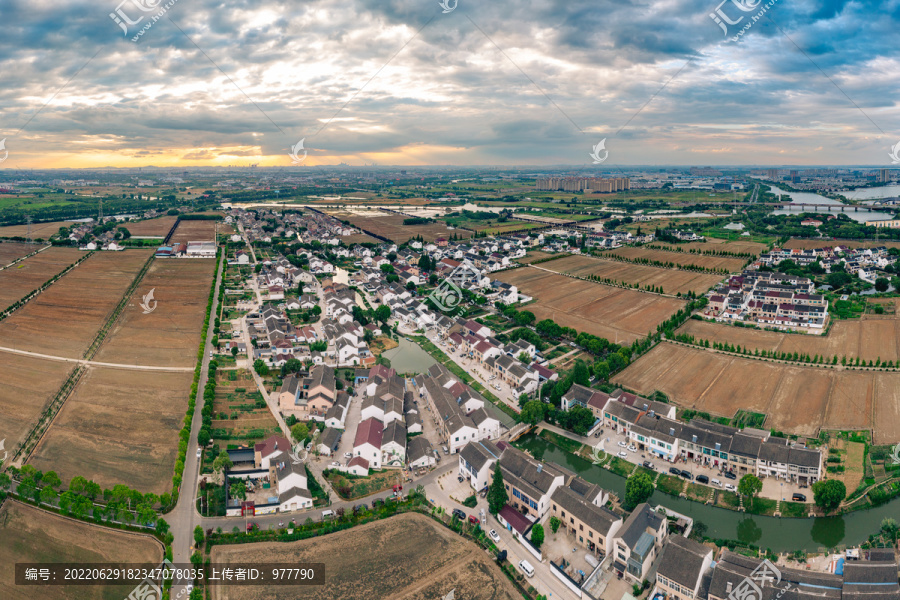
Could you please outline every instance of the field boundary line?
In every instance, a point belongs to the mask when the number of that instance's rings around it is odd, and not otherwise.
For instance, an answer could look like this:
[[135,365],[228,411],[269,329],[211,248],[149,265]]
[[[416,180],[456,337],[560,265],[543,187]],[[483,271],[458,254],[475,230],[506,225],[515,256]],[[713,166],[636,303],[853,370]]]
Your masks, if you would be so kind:
[[120,363],[112,363],[91,361],[87,360],[49,355],[37,353],[5,347],[0,347],[0,352],[2,352],[52,361],[63,362],[76,363],[83,366],[88,366],[134,370],[153,371],[176,372],[193,372],[193,367],[173,367],[141,365],[132,365]]
[[12,304],[0,313],[0,322],[17,310],[25,306],[31,300],[39,295],[68,273],[95,253],[95,251],[91,251],[80,258],[52,277],[39,287]]
[[47,245],[35,251],[17,259],[7,265],[0,267],[0,271],[2,271],[11,267],[12,267],[28,258],[32,257],[41,252],[53,246],[51,245]]

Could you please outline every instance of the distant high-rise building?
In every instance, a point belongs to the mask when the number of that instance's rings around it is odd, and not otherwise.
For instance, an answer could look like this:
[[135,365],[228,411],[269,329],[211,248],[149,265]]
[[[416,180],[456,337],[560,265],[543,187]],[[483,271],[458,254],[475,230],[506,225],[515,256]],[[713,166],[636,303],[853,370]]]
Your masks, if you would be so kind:
[[551,177],[538,179],[536,183],[536,189],[540,191],[592,192],[609,193],[631,189],[629,178],[612,178],[608,179],[579,177]]
[[886,183],[891,181],[893,174],[891,169],[882,168],[884,169],[879,169],[876,179],[877,182],[882,183]]
[[767,179],[772,180],[778,180],[779,174],[779,170],[777,169],[767,169],[766,174]]

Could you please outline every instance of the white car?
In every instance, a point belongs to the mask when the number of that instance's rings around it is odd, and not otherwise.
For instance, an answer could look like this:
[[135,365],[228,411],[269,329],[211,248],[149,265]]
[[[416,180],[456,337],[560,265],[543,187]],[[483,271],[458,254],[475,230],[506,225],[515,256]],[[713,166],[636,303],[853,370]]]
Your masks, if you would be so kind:
[[202,456],[202,448],[200,448],[198,447],[196,456],[198,457],[196,458],[201,458]]
[[627,443],[623,441],[619,441],[618,444],[619,447],[625,448],[629,447]]
[[737,492],[737,488],[733,484],[727,483],[726,483],[724,487],[726,491],[734,492],[736,493]]
[[352,452],[348,452],[344,454],[345,459],[346,458],[352,458],[353,456]]
[[714,478],[710,480],[710,483],[715,486],[722,487],[722,484],[720,480]]
[[340,463],[336,461],[335,461],[331,463],[332,468],[333,467],[339,467],[340,465]]
[[637,448],[633,445],[630,445],[626,448],[631,452],[637,452]]
[[500,542],[500,537],[498,533],[495,530],[491,529],[488,533],[489,537],[496,542]]
[[628,456],[627,452],[621,451],[617,455],[623,458],[627,458]]

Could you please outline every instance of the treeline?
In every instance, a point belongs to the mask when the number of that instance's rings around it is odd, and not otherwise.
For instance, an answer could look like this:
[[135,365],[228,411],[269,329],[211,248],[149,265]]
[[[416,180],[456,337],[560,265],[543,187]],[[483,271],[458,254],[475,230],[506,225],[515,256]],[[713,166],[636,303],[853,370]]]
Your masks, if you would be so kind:
[[705,250],[697,248],[690,248],[686,250],[677,246],[662,246],[650,243],[642,245],[644,248],[655,249],[671,252],[694,254],[704,256],[730,257],[741,258],[755,258],[755,255],[750,253],[734,252],[722,250]]
[[422,225],[432,223],[435,221],[429,218],[421,217],[410,217],[412,218],[407,218],[403,220],[403,225]]
[[690,264],[680,264],[670,261],[662,261],[640,257],[630,258],[620,256],[612,254],[604,254],[603,258],[617,261],[658,267],[668,269],[689,271],[716,274],[727,274],[731,271],[725,268],[713,268]]

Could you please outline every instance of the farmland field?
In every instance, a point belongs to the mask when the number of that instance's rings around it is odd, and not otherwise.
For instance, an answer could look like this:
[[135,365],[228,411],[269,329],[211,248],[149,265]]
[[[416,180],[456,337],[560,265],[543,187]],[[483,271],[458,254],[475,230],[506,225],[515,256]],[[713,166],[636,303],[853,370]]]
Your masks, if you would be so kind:
[[0,244],[0,268],[8,265],[14,261],[39,249],[42,246],[32,244],[13,242],[4,242]]
[[397,214],[378,211],[380,214],[369,213],[365,216],[357,214],[345,213],[332,213],[332,216],[342,220],[347,220],[354,226],[376,235],[389,239],[396,243],[402,243],[413,237],[420,236],[427,242],[432,242],[440,236],[449,239],[452,234],[462,238],[472,237],[473,232],[465,230],[448,228],[446,224],[439,222],[430,223],[419,225],[403,225],[403,221],[409,217]]
[[[221,442],[220,447],[225,450],[227,443],[237,442],[250,446],[274,433],[280,433],[278,423],[263,401],[261,408],[256,403],[263,400],[254,380],[248,370],[220,370],[216,374],[217,386],[213,409],[212,430],[226,430],[230,436],[230,440]],[[257,431],[260,435],[250,434]]]
[[59,389],[74,365],[59,361],[51,361],[3,352],[0,356],[4,368],[0,383],[0,415],[2,415],[2,431],[0,439],[6,439],[6,450],[12,450],[20,443],[31,429],[51,399]]
[[104,562],[133,563],[156,565],[163,560],[163,548],[161,543],[151,536],[130,533],[72,520],[11,500],[0,508],[0,561],[0,598],[7,600],[32,600],[37,597],[43,600],[122,600],[135,588],[134,584],[122,586],[58,586],[24,587],[15,585],[15,563],[20,562],[68,563]]
[[691,242],[675,244],[660,242],[653,242],[653,245],[663,246],[676,248],[688,251],[692,249],[699,250],[706,252],[719,251],[724,251],[736,253],[747,253],[755,255],[759,255],[767,249],[766,245],[761,243],[748,241],[730,241],[710,238],[703,242]]
[[[169,259],[156,259],[148,271],[93,360],[105,362],[154,366],[168,366],[189,367],[194,365],[211,284],[216,264],[215,260]],[[152,290],[156,304],[154,311],[146,315],[140,305],[142,298]]]
[[900,357],[900,319],[883,316],[866,315],[860,319],[835,321],[827,335],[816,335],[758,330],[690,319],[677,331],[713,342],[726,342],[743,348],[816,355],[823,356],[830,360],[837,355],[839,362],[844,355],[849,359],[859,358],[866,361],[897,361]]
[[[71,248],[53,247],[26,259],[14,266],[0,270],[0,311],[5,309],[42,285],[47,281],[83,256],[84,252]],[[6,245],[2,244],[0,248]]]
[[727,355],[666,343],[662,343],[616,376],[615,382],[643,394],[650,394],[657,390],[665,393],[680,406],[731,418],[739,408],[767,414],[765,427],[800,435],[815,436],[819,429],[873,429],[877,445],[900,442],[900,413],[898,409],[900,373],[819,368],[788,365]]
[[663,250],[642,248],[642,247],[623,247],[603,252],[604,256],[608,254],[625,258],[629,260],[644,259],[666,263],[673,263],[680,266],[687,265],[693,265],[708,269],[725,269],[731,272],[740,271],[748,260],[734,257],[700,255],[683,252],[671,252]]
[[[527,309],[535,314],[538,320],[553,319],[558,324],[603,337],[618,343],[629,343],[655,330],[657,325],[685,306],[681,300],[633,290],[613,287],[572,278],[532,267],[523,267],[495,274],[498,279],[517,286],[520,292],[535,298],[537,303],[528,305]],[[550,261],[547,265],[553,265],[558,261]]]
[[422,515],[405,514],[357,526],[351,529],[308,540],[285,543],[267,543],[215,546],[211,554],[212,563],[250,562],[295,564],[326,561],[326,581],[324,586],[215,586],[212,597],[216,600],[303,599],[381,600],[441,599],[454,589],[456,598],[471,600],[510,600],[521,597],[492,559],[474,545]]
[[591,275],[617,282],[624,282],[630,285],[638,284],[642,288],[647,286],[660,287],[668,294],[686,293],[692,291],[697,294],[704,294],[714,285],[723,279],[722,275],[691,272],[596,258],[584,256],[575,255],[540,264],[538,268],[585,277]]
[[539,250],[529,250],[525,256],[515,260],[520,263],[525,264],[529,264],[535,261],[550,257],[555,255],[555,253],[548,252],[544,252]]
[[156,236],[163,237],[167,235],[176,221],[177,216],[164,216],[156,218],[133,222],[127,222],[122,225],[130,232],[132,236]]
[[[48,239],[54,234],[58,233],[61,227],[71,227],[74,223],[67,221],[52,221],[54,222],[34,223],[31,224],[31,235],[32,239]],[[29,228],[26,223],[21,225],[0,226],[0,237],[27,237]]]
[[[186,243],[190,241],[213,241],[216,234],[216,223],[219,221],[211,220],[181,220],[172,237],[169,241],[171,244],[180,243]],[[220,233],[225,233],[226,229],[220,225],[219,230]]]
[[80,358],[151,254],[152,250],[127,250],[120,252],[98,252],[62,277],[41,294],[0,323],[0,338],[5,346],[41,353],[72,358]]
[[150,372],[109,368],[91,367],[63,407],[28,461],[40,470],[55,470],[65,483],[77,475],[87,476],[106,489],[120,483],[141,491],[160,494],[170,489],[173,469],[178,450],[179,432],[186,409],[193,373]]

